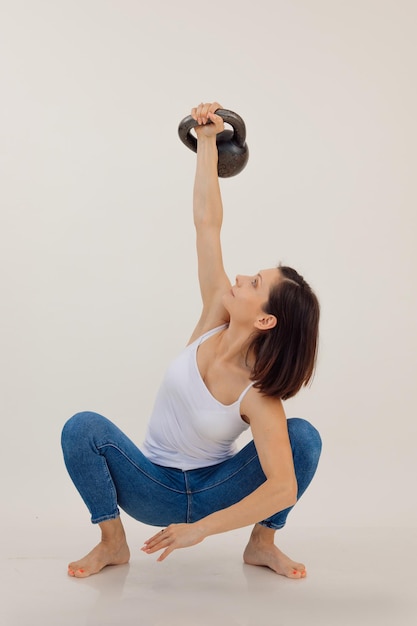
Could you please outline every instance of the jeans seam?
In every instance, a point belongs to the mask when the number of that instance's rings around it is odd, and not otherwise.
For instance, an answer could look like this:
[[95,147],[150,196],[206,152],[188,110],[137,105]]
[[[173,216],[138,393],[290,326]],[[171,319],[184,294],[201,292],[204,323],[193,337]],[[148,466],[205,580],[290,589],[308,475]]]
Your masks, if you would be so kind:
[[255,453],[253,457],[252,457],[243,465],[237,470],[223,479],[206,487],[192,492],[194,494],[200,493],[209,490],[218,486],[226,482],[232,478],[243,470],[253,461],[258,459],[257,453],[256,455]]
[[188,477],[187,472],[184,472],[184,478],[186,490],[187,503],[186,522],[189,523],[191,519],[192,513],[192,493],[189,488]]
[[133,466],[141,473],[145,476],[150,480],[159,485],[167,489],[176,493],[184,494],[185,492],[181,490],[175,489],[157,480],[146,472],[140,467],[130,459],[130,458],[123,450],[119,448],[116,444],[108,442],[104,444],[96,444],[97,449],[100,450],[106,447],[111,447],[115,449]]

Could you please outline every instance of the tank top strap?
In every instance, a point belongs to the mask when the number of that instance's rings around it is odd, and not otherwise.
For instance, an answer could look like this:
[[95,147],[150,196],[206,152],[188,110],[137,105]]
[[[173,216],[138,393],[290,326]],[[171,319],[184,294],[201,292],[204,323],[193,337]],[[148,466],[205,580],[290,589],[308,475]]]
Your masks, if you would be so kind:
[[223,324],[223,325],[218,326],[208,331],[199,337],[196,341],[199,345],[209,338],[210,337],[218,332],[219,332],[228,326],[227,324]]
[[255,381],[253,381],[245,388],[241,394],[238,399],[238,403],[240,404],[246,394],[249,390],[254,384]]

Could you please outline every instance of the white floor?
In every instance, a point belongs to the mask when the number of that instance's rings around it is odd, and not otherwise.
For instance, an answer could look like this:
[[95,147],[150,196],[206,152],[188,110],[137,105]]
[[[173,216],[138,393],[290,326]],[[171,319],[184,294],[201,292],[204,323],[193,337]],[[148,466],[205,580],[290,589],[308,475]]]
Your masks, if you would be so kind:
[[133,558],[129,565],[108,568],[98,575],[82,580],[66,576],[66,562],[81,556],[91,548],[97,537],[95,527],[69,527],[32,524],[30,532],[24,528],[10,528],[0,563],[0,587],[1,591],[0,626],[119,626],[288,626],[313,625],[328,626],[415,626],[417,622],[417,589],[415,561],[417,538],[415,529],[345,529],[289,528],[280,532],[280,547],[291,556],[306,563],[309,577],[300,581],[287,580],[266,569],[244,565],[240,557],[249,531],[244,529],[210,538],[196,547],[176,552],[163,563],[156,563],[155,557],[146,555],[139,550],[144,539],[152,533],[151,528],[124,519]]

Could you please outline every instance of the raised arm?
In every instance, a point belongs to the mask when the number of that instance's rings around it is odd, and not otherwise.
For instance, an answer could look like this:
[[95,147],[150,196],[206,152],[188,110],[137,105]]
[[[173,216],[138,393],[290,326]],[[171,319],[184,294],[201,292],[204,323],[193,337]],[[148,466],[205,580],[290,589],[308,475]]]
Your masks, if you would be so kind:
[[229,316],[222,303],[222,296],[231,288],[231,284],[224,270],[220,237],[223,215],[223,209],[217,170],[218,155],[216,141],[216,135],[224,129],[223,119],[213,112],[222,107],[217,103],[202,104],[192,110],[192,115],[200,125],[196,127],[197,143],[197,160],[193,198],[193,212],[197,241],[198,275],[203,304],[203,310],[199,321],[190,340],[192,341],[206,331],[229,321]]

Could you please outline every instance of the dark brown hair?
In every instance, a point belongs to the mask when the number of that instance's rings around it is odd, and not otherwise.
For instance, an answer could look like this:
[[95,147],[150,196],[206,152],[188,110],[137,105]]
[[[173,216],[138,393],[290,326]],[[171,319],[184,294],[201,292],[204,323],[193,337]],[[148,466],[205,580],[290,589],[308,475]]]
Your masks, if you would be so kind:
[[260,389],[264,395],[278,397],[285,400],[295,395],[303,385],[307,385],[313,377],[318,347],[318,334],[320,307],[316,296],[305,280],[292,268],[285,266],[278,267],[283,279],[271,288],[268,299],[263,308],[265,312],[273,315],[278,319],[275,328],[258,332],[251,340],[247,355],[251,353],[255,356],[255,363],[250,378],[255,381],[254,387]]

